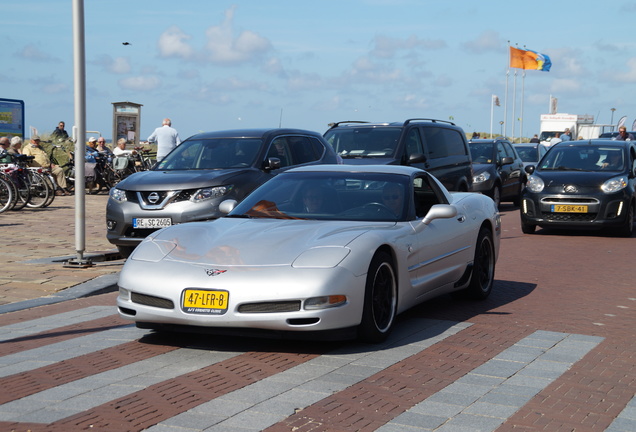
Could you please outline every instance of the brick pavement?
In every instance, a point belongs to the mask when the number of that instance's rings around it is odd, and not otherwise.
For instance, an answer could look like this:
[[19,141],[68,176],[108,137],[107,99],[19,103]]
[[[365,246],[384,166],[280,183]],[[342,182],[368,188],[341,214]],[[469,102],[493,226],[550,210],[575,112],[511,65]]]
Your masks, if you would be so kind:
[[[7,304],[49,296],[67,288],[75,286],[105,275],[118,273],[124,261],[117,259],[116,250],[105,238],[105,210],[107,195],[103,193],[96,195],[85,195],[85,258],[90,258],[94,265],[89,268],[64,268],[64,261],[70,258],[77,258],[75,235],[75,196],[58,196],[49,207],[42,209],[25,209],[0,213],[0,229],[3,245],[0,251],[1,270],[0,275],[0,305]],[[103,261],[104,257],[111,261]]]
[[636,342],[634,338],[636,299],[633,282],[636,272],[631,260],[634,240],[579,233],[521,235],[515,209],[503,213],[503,242],[493,295],[484,302],[456,301],[447,296],[428,302],[402,315],[394,334],[386,344],[371,347],[356,343],[309,344],[247,339],[223,339],[148,334],[117,317],[113,306],[116,293],[111,293],[0,315],[0,383],[5,393],[0,404],[0,430],[120,430],[161,432],[228,431],[430,431],[636,431]]

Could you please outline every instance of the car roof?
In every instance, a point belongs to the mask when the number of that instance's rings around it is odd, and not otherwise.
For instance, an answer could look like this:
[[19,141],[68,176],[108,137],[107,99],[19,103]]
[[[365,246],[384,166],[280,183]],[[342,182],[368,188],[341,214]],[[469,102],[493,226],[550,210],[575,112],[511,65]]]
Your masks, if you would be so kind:
[[407,175],[409,176],[415,173],[424,172],[423,170],[411,166],[393,165],[332,165],[327,164],[323,165],[316,165],[299,167],[288,170],[287,173],[308,172],[326,172],[359,173],[371,173],[390,174]]
[[342,121],[329,124],[329,129],[348,127],[353,128],[368,127],[372,128],[377,127],[393,127],[400,128],[412,123],[438,123],[444,125],[457,127],[455,123],[449,121],[426,118],[411,118],[413,119],[408,119],[402,122],[378,122],[356,121]]
[[551,147],[565,147],[574,145],[579,146],[587,145],[592,146],[611,146],[624,148],[627,147],[634,146],[634,143],[631,141],[627,141],[608,139],[593,139],[589,140],[575,140],[563,141],[553,145]]
[[251,129],[244,129],[224,130],[198,133],[187,139],[201,139],[224,138],[262,138],[271,134],[294,134],[309,135],[317,137],[322,137],[318,132],[300,129],[288,128],[255,128]]
[[471,139],[467,142],[472,143],[494,143],[502,141],[507,142],[509,142],[508,138],[498,137],[497,138],[489,139]]

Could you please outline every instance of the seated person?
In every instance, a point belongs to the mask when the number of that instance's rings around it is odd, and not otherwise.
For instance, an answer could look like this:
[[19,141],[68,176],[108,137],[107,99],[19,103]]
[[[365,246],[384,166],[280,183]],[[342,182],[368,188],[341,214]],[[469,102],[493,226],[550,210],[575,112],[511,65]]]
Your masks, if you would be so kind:
[[318,186],[311,186],[302,192],[302,211],[305,213],[325,213],[326,201],[326,191],[322,188]]
[[607,156],[603,162],[601,166],[602,169],[613,170],[622,168],[623,164],[621,152],[617,151],[611,151]]
[[383,204],[388,208],[394,213],[396,217],[401,218],[404,210],[404,192],[402,186],[396,183],[387,183],[384,187],[382,195]]

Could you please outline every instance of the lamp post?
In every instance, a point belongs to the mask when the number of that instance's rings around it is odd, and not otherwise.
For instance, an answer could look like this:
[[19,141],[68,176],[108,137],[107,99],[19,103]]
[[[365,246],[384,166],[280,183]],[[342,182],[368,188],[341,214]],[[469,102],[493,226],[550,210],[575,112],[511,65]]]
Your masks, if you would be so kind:
[[500,136],[503,136],[503,127],[504,121],[500,121]]
[[614,113],[616,110],[616,108],[611,108],[611,119],[610,124],[613,125],[613,121]]

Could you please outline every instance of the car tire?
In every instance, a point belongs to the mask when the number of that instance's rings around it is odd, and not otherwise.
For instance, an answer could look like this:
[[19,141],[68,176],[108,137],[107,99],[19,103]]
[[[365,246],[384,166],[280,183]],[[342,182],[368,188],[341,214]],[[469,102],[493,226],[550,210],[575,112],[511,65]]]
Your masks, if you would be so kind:
[[632,237],[634,230],[634,220],[635,216],[634,203],[631,203],[628,209],[627,218],[623,227],[618,230],[618,235],[622,237]]
[[378,343],[386,340],[392,329],[396,317],[397,305],[397,281],[392,261],[390,254],[380,251],[375,254],[370,264],[366,281],[363,314],[358,334],[359,338],[367,342]]
[[488,195],[492,198],[495,203],[496,208],[499,209],[501,202],[501,187],[499,184],[495,184],[492,189],[489,193]]
[[135,248],[134,246],[117,246],[118,251],[120,255],[124,258],[127,258],[131,255]]
[[534,233],[536,229],[536,225],[532,224],[524,223],[522,220],[521,225],[521,229],[524,234],[534,234]]
[[465,290],[465,294],[470,298],[479,300],[487,298],[490,294],[494,284],[495,262],[495,252],[492,233],[490,228],[483,226],[480,230],[477,240],[476,245],[470,284]]

